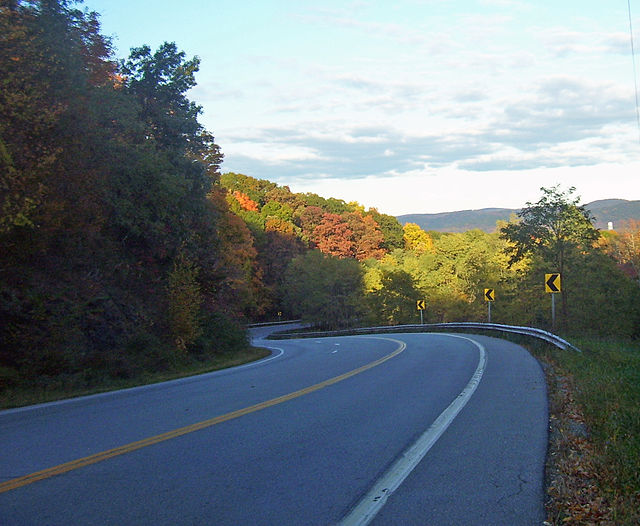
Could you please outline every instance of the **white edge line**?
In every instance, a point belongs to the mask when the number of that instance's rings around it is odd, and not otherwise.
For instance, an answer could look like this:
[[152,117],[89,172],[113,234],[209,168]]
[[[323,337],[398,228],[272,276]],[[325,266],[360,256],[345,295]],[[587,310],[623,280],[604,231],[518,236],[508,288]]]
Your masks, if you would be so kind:
[[374,485],[371,489],[348,514],[337,524],[341,526],[364,526],[370,523],[384,505],[391,494],[396,490],[419,463],[453,421],[458,414],[467,403],[475,391],[483,375],[487,361],[486,352],[483,346],[474,340],[463,336],[447,334],[447,336],[463,339],[472,342],[479,350],[480,357],[477,368],[466,386],[447,408],[440,414],[429,428],[410,446],[381,478]]
[[278,347],[274,347],[265,345],[261,345],[261,347],[273,350],[279,351],[279,353],[260,360],[241,365],[231,368],[224,369],[221,371],[231,370],[235,370],[252,367],[254,366],[261,365],[274,359],[278,358],[284,354],[284,349]]

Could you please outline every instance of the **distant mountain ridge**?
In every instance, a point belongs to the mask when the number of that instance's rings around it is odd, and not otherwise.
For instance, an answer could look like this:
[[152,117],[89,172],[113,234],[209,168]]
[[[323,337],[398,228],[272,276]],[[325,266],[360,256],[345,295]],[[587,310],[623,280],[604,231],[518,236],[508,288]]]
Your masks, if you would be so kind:
[[[444,232],[462,232],[474,229],[479,229],[489,233],[496,231],[496,222],[500,220],[507,221],[520,210],[516,209],[495,208],[486,208],[475,210],[468,210],[431,214],[407,214],[396,216],[400,224],[413,223],[417,224],[424,230],[430,230]],[[640,220],[640,200],[631,201],[623,199],[605,199],[591,202],[584,206],[594,215],[596,229],[607,229],[610,221],[616,229],[620,222],[630,220]]]

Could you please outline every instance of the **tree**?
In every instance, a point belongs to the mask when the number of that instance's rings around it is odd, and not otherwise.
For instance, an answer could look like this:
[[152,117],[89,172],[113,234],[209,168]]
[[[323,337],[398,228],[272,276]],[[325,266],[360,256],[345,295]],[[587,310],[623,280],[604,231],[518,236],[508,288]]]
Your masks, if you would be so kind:
[[197,117],[202,111],[201,107],[186,98],[186,92],[196,85],[195,74],[199,68],[200,61],[197,56],[185,61],[185,52],[179,52],[175,43],[164,42],[156,52],[152,54],[149,45],[132,49],[129,58],[121,63],[120,71],[124,79],[125,88],[137,97],[140,103],[141,120],[147,124],[147,138],[155,141],[164,147],[188,147],[199,152],[203,145],[200,141],[206,137],[203,133],[203,127],[197,122]]
[[230,172],[221,175],[220,180],[221,185],[231,193],[239,191],[247,195],[261,207],[268,201],[267,197],[270,192],[278,188],[278,184],[265,180],[259,180],[246,175]]
[[323,254],[315,249],[292,260],[286,272],[285,289],[285,300],[288,311],[306,320],[327,328],[337,328],[351,325],[362,316],[363,308],[363,292],[362,271],[358,262],[353,259],[341,259]]
[[352,239],[353,233],[348,224],[340,215],[332,213],[325,213],[320,224],[317,225],[313,232],[312,240],[321,252],[341,258],[353,258],[355,255],[355,246]]
[[312,239],[315,228],[322,222],[324,213],[321,207],[315,206],[307,206],[300,214],[298,218],[299,224],[302,229],[303,235],[306,239]]
[[272,218],[278,218],[286,222],[291,222],[293,215],[293,211],[289,205],[281,203],[277,201],[269,201],[262,207],[261,213],[265,219]]
[[300,194],[293,194],[288,186],[274,188],[266,192],[265,199],[266,204],[273,201],[286,205],[291,208],[294,213],[297,209],[305,206]]
[[219,176],[218,169],[223,157],[213,138],[197,120],[202,108],[186,97],[186,92],[195,85],[195,74],[198,70],[199,60],[196,56],[188,61],[173,43],[165,43],[153,54],[148,46],[133,49],[129,58],[120,64],[123,94],[136,103],[137,130],[129,139],[127,160],[117,162],[111,172],[109,201],[112,205],[112,223],[119,231],[120,238],[131,246],[154,253],[156,259],[163,260],[172,256],[180,245],[192,235],[192,230],[207,213],[206,196]]
[[404,270],[383,265],[379,267],[379,286],[367,294],[367,303],[373,320],[377,323],[382,323],[390,325],[415,322],[416,311],[415,307],[417,299],[421,299],[421,294],[416,290],[414,278]]
[[370,258],[380,259],[386,252],[382,247],[384,239],[378,225],[371,215],[364,215],[359,211],[354,211],[343,215],[352,233],[352,239],[355,251],[354,254],[359,261]]
[[[0,233],[9,231],[16,227],[35,226],[43,219],[39,215],[43,203],[52,204],[48,211],[61,205],[51,203],[65,191],[73,192],[75,184],[84,186],[72,197],[92,196],[91,189],[97,186],[85,167],[80,168],[83,177],[70,183],[69,166],[61,170],[62,155],[75,156],[71,151],[79,129],[95,115],[94,97],[98,87],[109,86],[116,65],[108,60],[111,42],[98,33],[97,14],[71,9],[66,1],[50,0],[37,2],[2,2],[0,9],[0,149]],[[98,129],[101,123],[95,121],[91,123]],[[68,139],[63,147],[63,138]]]
[[431,252],[433,249],[433,240],[430,235],[415,223],[407,223],[404,227],[404,233],[403,237],[406,249],[420,253]]
[[[571,262],[571,272],[562,283],[563,290],[567,288],[571,325],[573,331],[582,333],[622,337],[637,336],[640,328],[640,289],[635,281],[626,276],[616,262],[602,251],[595,251],[587,256]],[[570,308],[575,306],[580,308]]]
[[290,311],[284,306],[282,298],[285,292],[284,282],[287,268],[292,259],[306,252],[308,248],[292,231],[293,225],[283,222],[275,217],[265,225],[266,230],[258,245],[259,250],[258,261],[263,278],[265,294],[269,299],[268,309],[274,314],[279,311]]
[[[515,263],[529,256],[535,256],[548,265],[548,272],[558,272],[563,276],[568,269],[568,261],[573,257],[578,257],[593,250],[595,241],[599,238],[599,233],[593,225],[593,216],[580,202],[580,197],[571,198],[576,189],[572,187],[565,192],[560,191],[558,186],[551,188],[541,188],[542,196],[537,203],[527,202],[525,207],[518,213],[519,222],[509,223],[501,229],[501,237],[511,243],[506,250],[510,257],[510,262]],[[567,290],[564,286],[561,293],[563,318],[567,321]]]
[[[0,363],[23,369],[25,374],[89,369],[111,359],[113,364],[131,350],[136,334],[151,337],[163,348],[179,337],[181,347],[195,348],[206,332],[212,335],[205,315],[236,316],[259,310],[254,293],[260,282],[252,236],[243,221],[230,214],[220,190],[213,202],[205,197],[219,177],[218,169],[222,156],[211,135],[197,122],[200,107],[188,100],[185,92],[194,85],[198,59],[187,60],[174,44],[165,44],[154,54],[147,46],[135,50],[119,71],[110,57],[109,40],[100,34],[97,14],[73,9],[74,0],[4,0],[0,2],[0,299]],[[226,339],[224,332],[213,333],[212,341]]]
[[546,261],[555,263],[558,272],[563,273],[566,256],[573,250],[590,250],[600,234],[593,225],[593,218],[584,205],[580,205],[580,197],[570,198],[576,188],[571,188],[566,192],[560,192],[557,186],[549,189],[542,187],[543,197],[536,203],[527,202],[525,207],[518,214],[519,222],[509,223],[501,229],[501,236],[514,245],[508,249],[513,262],[519,261],[528,255],[535,254],[540,256]]
[[239,204],[243,210],[252,211],[258,212],[259,211],[257,203],[249,198],[249,196],[238,190],[235,190],[232,195]]
[[375,209],[370,209],[369,213],[377,223],[383,235],[384,240],[382,246],[387,252],[393,251],[395,249],[404,247],[403,232],[403,227],[394,216],[380,213]]
[[186,351],[187,347],[193,344],[202,333],[202,326],[200,318],[200,311],[203,301],[203,297],[198,279],[199,269],[181,252],[174,261],[173,269],[168,278],[168,298],[169,302],[168,313],[170,329],[176,346],[180,351]]
[[629,220],[624,225],[620,232],[617,244],[619,261],[623,264],[626,264],[630,266],[635,274],[636,279],[640,282],[640,221],[636,220]]
[[248,313],[261,312],[265,307],[259,299],[260,294],[262,273],[257,264],[257,251],[254,245],[254,239],[246,223],[238,216],[230,212],[226,205],[225,190],[216,184],[207,197],[211,212],[205,228],[215,229],[215,233],[203,237],[210,240],[208,244],[200,248],[201,281],[206,284],[208,310],[222,312],[233,317],[241,316],[243,310]]

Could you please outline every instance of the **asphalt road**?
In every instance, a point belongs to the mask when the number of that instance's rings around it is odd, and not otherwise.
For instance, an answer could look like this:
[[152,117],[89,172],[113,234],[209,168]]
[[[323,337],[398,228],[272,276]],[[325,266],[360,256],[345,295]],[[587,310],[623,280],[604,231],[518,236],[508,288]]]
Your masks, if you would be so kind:
[[[177,525],[326,525],[354,519],[348,513],[359,509],[379,480],[386,484],[407,452],[448,417],[440,435],[385,500],[370,524],[380,525],[537,525],[543,522],[543,473],[547,439],[547,407],[544,377],[539,365],[522,347],[497,339],[472,335],[469,340],[445,334],[396,334],[392,335],[276,341],[266,344],[276,348],[271,358],[261,362],[193,378],[0,413],[0,525]],[[460,406],[452,417],[451,406]]]

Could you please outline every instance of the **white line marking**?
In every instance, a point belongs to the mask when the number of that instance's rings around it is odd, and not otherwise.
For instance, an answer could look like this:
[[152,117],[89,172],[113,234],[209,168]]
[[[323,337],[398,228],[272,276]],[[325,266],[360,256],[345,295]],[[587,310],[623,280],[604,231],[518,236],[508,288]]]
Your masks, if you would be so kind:
[[265,363],[274,359],[278,358],[284,354],[284,349],[277,347],[262,345],[262,347],[270,349],[280,351],[279,353],[263,359],[245,364],[226,369],[224,369],[217,371],[212,371],[215,372],[224,371],[237,370],[252,367],[257,365],[261,365]]
[[469,382],[455,400],[444,410],[427,430],[417,439],[415,443],[402,453],[400,457],[383,476],[379,479],[365,496],[337,525],[342,526],[364,526],[370,523],[384,505],[391,494],[397,489],[433,446],[473,395],[483,375],[487,361],[486,351],[481,344],[467,337],[447,333],[447,336],[463,339],[472,342],[479,350],[479,363]]

